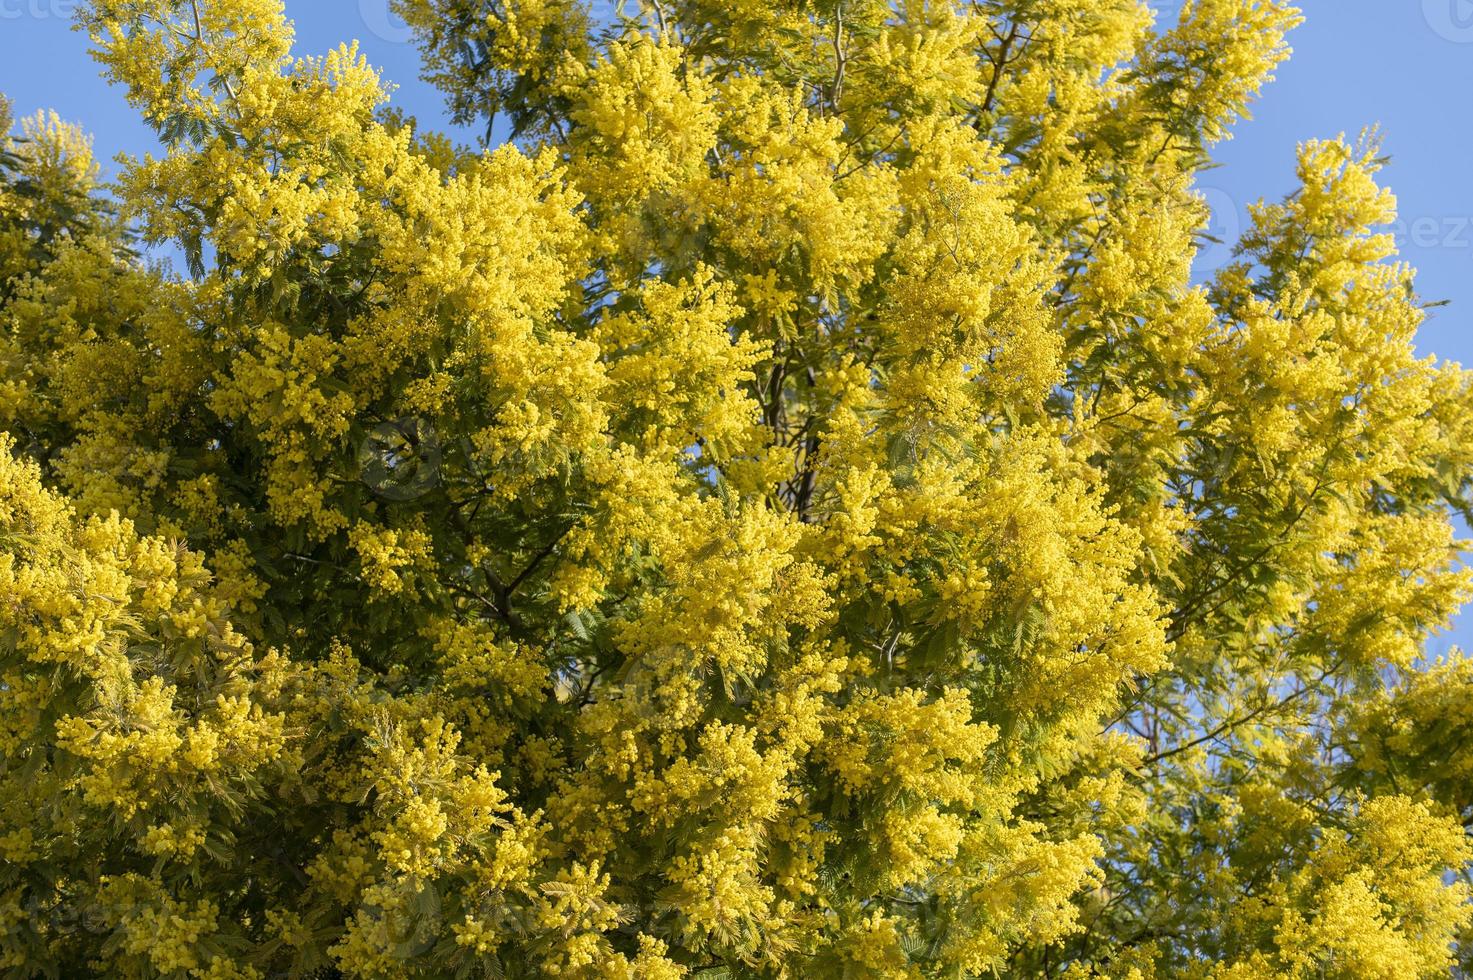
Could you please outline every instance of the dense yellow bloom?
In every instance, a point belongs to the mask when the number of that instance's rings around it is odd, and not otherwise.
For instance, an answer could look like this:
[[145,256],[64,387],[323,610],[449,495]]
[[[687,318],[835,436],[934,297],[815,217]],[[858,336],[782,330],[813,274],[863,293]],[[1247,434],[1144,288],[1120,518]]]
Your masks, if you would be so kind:
[[[105,70],[162,138],[158,153],[126,162],[113,214],[82,131],[46,115],[0,131],[0,503],[0,972],[138,978],[542,976],[597,980],[1015,977],[1212,978],[1437,977],[1470,960],[1470,666],[1460,655],[1428,668],[1422,650],[1473,591],[1449,515],[1473,508],[1473,378],[1414,353],[1423,312],[1385,226],[1395,218],[1375,139],[1307,141],[1293,197],[1256,208],[1234,264],[1194,286],[1191,259],[1208,214],[1194,178],[1283,58],[1297,13],[1276,0],[1192,0],[1165,26],[1138,0],[670,0],[627,4],[613,24],[577,0],[400,0],[435,79],[461,121],[510,120],[516,140],[484,152],[459,148],[387,108],[390,88],[354,47],[299,57],[277,0],[91,0],[78,15]],[[133,236],[182,249],[187,275],[140,263]]]

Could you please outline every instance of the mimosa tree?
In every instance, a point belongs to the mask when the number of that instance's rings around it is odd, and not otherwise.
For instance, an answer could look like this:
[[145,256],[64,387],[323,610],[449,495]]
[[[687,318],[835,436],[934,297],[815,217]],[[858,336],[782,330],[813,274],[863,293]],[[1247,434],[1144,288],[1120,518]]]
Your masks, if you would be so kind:
[[[1191,271],[1209,214],[1193,183],[1281,60],[1298,13],[1274,0],[1191,0],[1165,25],[1139,0],[656,0],[601,20],[576,0],[403,0],[400,7],[456,120],[485,126],[497,148],[462,148],[388,108],[389,87],[352,47],[301,58],[278,0],[91,0],[77,15],[98,59],[161,140],[105,191],[80,131],[38,115],[0,150],[0,669],[0,965],[13,977],[1120,978],[1437,978],[1468,958],[1473,699],[1467,660],[1427,663],[1424,645],[1470,595],[1451,520],[1473,504],[1473,394],[1468,373],[1414,352],[1425,309],[1386,229],[1395,217],[1375,139],[1305,142],[1292,197],[1257,207],[1233,262],[1203,286]],[[185,257],[178,275],[145,257],[166,243]]]

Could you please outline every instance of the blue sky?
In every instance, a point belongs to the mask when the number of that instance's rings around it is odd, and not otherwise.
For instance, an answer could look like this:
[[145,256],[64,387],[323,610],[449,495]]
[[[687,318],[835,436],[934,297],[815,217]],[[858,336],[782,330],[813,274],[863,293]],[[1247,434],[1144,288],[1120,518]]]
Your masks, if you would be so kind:
[[[1473,365],[1473,129],[1465,105],[1473,86],[1473,0],[1300,0],[1307,22],[1292,37],[1294,56],[1254,108],[1254,119],[1239,126],[1234,139],[1217,147],[1219,166],[1199,182],[1214,210],[1213,234],[1230,240],[1246,225],[1246,206],[1261,197],[1275,199],[1293,189],[1294,146],[1304,138],[1355,134],[1379,123],[1392,163],[1382,177],[1398,195],[1402,220],[1398,228],[1403,257],[1419,269],[1419,290],[1428,300],[1449,300],[1422,329],[1420,351]],[[105,86],[85,51],[85,41],[68,27],[77,0],[0,0],[0,91],[12,98],[19,115],[48,107],[93,132],[100,159],[153,148],[152,134],[138,122],[118,91]],[[358,39],[365,54],[398,87],[395,102],[425,123],[445,129],[440,95],[418,80],[418,57],[405,28],[388,12],[388,0],[287,0],[287,10],[297,23],[298,53],[320,53],[345,40]],[[1473,615],[1453,635],[1434,642],[1433,653],[1455,641],[1473,648]],[[1227,258],[1224,248],[1204,254],[1200,264],[1209,268]],[[1164,16],[1173,17],[1180,0],[1153,0]]]

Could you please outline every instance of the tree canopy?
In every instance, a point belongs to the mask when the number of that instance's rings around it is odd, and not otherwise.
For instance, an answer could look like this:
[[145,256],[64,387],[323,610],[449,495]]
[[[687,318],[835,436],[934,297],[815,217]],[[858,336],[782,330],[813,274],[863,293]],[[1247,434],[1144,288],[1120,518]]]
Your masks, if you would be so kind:
[[[280,0],[88,0],[76,15],[97,59],[160,139],[105,186],[83,131],[48,114],[0,124],[0,351],[0,753],[0,971],[11,977],[583,978],[605,980],[1039,977],[1220,980],[1441,977],[1473,966],[1473,663],[1424,653],[1471,592],[1452,520],[1473,505],[1473,376],[1414,348],[1427,308],[1387,229],[1396,216],[1376,135],[1304,142],[1294,195],[1257,206],[1232,261],[1205,284],[1192,277],[1209,212],[1194,183],[1283,58],[1299,13],[1277,0],[1188,0],[1171,23],[1137,0],[644,0],[605,16],[576,0],[398,0],[454,120],[486,127],[487,147],[463,147],[389,107],[390,87],[353,47],[299,56]],[[149,257],[175,247],[185,269]]]

